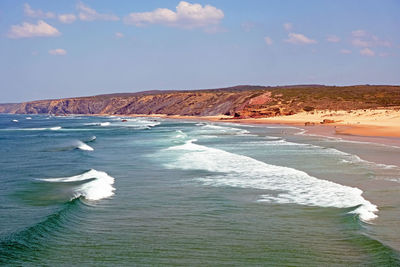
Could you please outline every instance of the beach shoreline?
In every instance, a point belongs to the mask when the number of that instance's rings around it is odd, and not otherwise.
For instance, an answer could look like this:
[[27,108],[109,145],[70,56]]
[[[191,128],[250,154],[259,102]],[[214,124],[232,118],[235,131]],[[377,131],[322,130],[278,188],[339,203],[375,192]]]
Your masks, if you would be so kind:
[[311,112],[303,112],[292,115],[257,118],[235,118],[226,115],[204,116],[171,115],[163,114],[75,114],[73,115],[94,116],[135,117],[140,117],[161,118],[182,120],[205,121],[220,123],[236,123],[246,125],[280,125],[297,127],[304,130],[303,134],[320,136],[330,138],[336,138],[350,141],[374,143],[398,147],[400,147],[400,110],[396,109],[389,109],[377,109],[346,111],[342,110],[338,111],[318,110]]
[[188,116],[176,115],[156,114],[144,115],[146,114],[124,115],[120,116],[137,117],[157,117],[184,120],[201,120],[220,123],[237,123],[247,125],[286,125],[297,127],[304,130],[304,134],[343,139],[350,141],[375,143],[393,146],[400,147],[400,110],[390,109],[375,109],[373,110],[335,111],[329,111],[325,110],[310,112],[304,112],[293,115],[262,118],[241,118],[239,119],[224,115],[210,116]]

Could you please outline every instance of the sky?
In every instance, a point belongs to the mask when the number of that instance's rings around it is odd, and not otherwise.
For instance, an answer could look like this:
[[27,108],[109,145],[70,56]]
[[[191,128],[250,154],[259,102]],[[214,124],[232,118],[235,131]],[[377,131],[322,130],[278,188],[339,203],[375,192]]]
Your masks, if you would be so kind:
[[0,103],[7,103],[43,99],[150,90],[171,90],[217,88],[239,85],[263,85],[267,86],[301,84],[351,85],[358,84],[400,84],[400,0],[247,0],[195,0],[191,1],[167,0],[142,1],[120,0],[111,1],[101,0],[25,0],[0,0]]

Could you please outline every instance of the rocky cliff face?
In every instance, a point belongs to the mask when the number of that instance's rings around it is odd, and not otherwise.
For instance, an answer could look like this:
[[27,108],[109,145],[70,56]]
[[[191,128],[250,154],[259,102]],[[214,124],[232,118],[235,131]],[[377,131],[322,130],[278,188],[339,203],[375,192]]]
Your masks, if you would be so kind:
[[311,111],[315,109],[342,109],[346,110],[364,108],[371,108],[393,106],[400,106],[400,86],[367,86],[333,87],[311,85],[307,86],[277,87],[241,86],[221,89],[209,90],[179,91],[156,91],[126,94],[98,95],[100,96],[34,101],[17,104],[0,104],[0,113],[43,114],[107,114],[111,115],[150,114],[185,115],[197,116],[230,115],[237,118],[258,117],[265,117],[294,114],[300,111]]
[[40,114],[141,114],[195,115],[204,116],[227,114],[234,114],[241,107],[248,103],[250,99],[260,94],[260,90],[221,90],[207,91],[201,90],[195,91],[173,92],[163,92],[111,95],[51,100],[44,100],[28,102],[17,104],[6,104],[0,105],[0,112],[5,113]]

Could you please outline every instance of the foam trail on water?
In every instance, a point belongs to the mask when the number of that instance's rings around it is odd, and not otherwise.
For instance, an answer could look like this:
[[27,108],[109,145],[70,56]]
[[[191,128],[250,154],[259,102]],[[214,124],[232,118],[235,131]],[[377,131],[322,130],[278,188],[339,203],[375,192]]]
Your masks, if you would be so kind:
[[122,118],[118,118],[112,117],[111,119],[114,121],[111,125],[111,122],[104,122],[86,123],[85,125],[101,126],[104,127],[109,126],[130,127],[138,129],[150,129],[150,128],[160,124],[160,122],[155,120],[151,120],[139,118],[124,118],[122,121]]
[[386,169],[400,169],[400,167],[396,165],[390,165],[368,161],[361,158],[359,156],[347,153],[334,148],[328,148],[321,146],[311,144],[299,143],[291,142],[284,139],[278,139],[280,140],[275,140],[264,142],[257,141],[255,142],[244,142],[247,144],[251,144],[259,146],[263,145],[264,146],[292,146],[307,147],[311,149],[310,153],[321,153],[335,155],[339,157],[340,163],[345,164],[359,164]]
[[57,131],[62,129],[62,127],[58,126],[54,126],[56,127],[51,127],[43,128],[45,127],[35,128],[24,128],[14,129],[12,130],[25,131]]
[[246,156],[236,154],[217,149],[195,144],[195,139],[187,142],[183,145],[167,148],[164,153],[174,153],[176,159],[173,163],[167,163],[165,167],[183,169],[206,170],[211,172],[222,173],[213,176],[198,179],[207,185],[220,186],[229,186],[247,188],[254,188],[274,191],[274,194],[261,196],[260,201],[279,203],[292,203],[304,205],[326,207],[346,208],[357,207],[351,213],[357,213],[362,221],[368,221],[376,218],[377,206],[362,197],[362,190],[313,177],[302,171],[286,167],[271,165]]
[[108,175],[106,172],[98,171],[94,169],[90,169],[90,170],[81,174],[69,177],[52,178],[44,179],[39,179],[39,180],[47,182],[65,183],[81,181],[88,181],[80,185],[74,190],[74,198],[83,197],[89,200],[98,200],[110,197],[114,194],[115,189],[113,186],[114,182],[114,178]]
[[155,126],[160,125],[158,124],[162,123],[154,119],[138,118],[125,118],[126,122],[123,124],[122,125],[126,127],[131,127],[139,129],[150,129]]
[[246,135],[247,136],[254,136],[247,130],[233,127],[214,125],[216,124],[196,124],[197,126],[201,126],[201,130],[209,132],[214,133],[232,134],[240,136]]

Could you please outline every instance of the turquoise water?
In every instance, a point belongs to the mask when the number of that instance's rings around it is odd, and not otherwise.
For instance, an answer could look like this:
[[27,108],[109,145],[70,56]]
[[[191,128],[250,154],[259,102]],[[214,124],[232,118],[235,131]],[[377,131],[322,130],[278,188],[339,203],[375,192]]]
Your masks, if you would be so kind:
[[151,118],[129,118],[123,123],[121,117],[56,117],[24,115],[0,115],[0,265],[48,265],[52,266],[77,264],[101,266],[118,265],[208,265],[339,266],[343,265],[400,266],[400,167],[389,163],[400,157],[400,148],[307,135],[297,128],[277,126],[249,126]]

